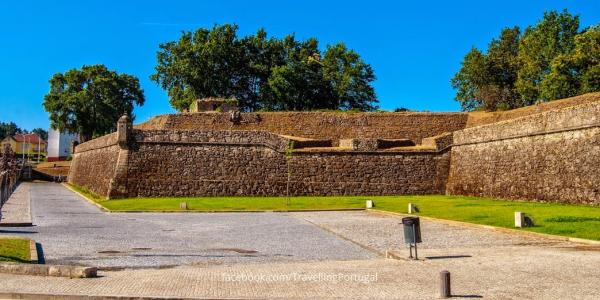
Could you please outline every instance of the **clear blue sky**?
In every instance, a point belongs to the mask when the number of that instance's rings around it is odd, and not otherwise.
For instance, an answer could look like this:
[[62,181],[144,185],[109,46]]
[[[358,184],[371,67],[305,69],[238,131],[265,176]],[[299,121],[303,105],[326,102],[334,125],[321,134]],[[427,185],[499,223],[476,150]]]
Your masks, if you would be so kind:
[[15,1],[1,1],[0,8],[0,121],[12,121],[29,130],[36,127],[49,128],[48,117],[42,106],[43,96],[49,90],[48,80],[53,74],[86,64],[106,64],[109,68],[139,77],[147,99],[144,106],[135,110],[138,123],[155,115],[173,112],[169,105],[166,93],[148,79],[155,65],[155,54],[160,43],[178,38],[181,31],[227,23],[239,24],[241,36],[252,33],[263,26],[270,35],[281,37],[293,32],[300,38],[317,37],[323,46],[340,41],[357,51],[375,70],[378,79],[374,84],[382,108],[407,107],[414,110],[447,111],[459,110],[449,80],[458,69],[463,55],[473,46],[485,48],[491,38],[497,36],[502,27],[518,25],[524,28],[540,19],[545,10],[568,8],[570,12],[581,15],[582,27],[600,22],[600,4],[597,0],[581,1],[411,1],[407,4],[396,1],[258,1],[150,1]]

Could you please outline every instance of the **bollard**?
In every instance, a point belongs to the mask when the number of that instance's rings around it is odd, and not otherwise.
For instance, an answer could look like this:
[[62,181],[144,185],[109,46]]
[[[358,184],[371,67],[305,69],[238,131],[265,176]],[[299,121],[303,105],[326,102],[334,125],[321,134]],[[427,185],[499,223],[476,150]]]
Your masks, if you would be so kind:
[[369,209],[370,209],[374,207],[374,202],[371,200],[367,200],[366,203],[366,208]]
[[516,228],[520,228],[525,227],[525,223],[524,219],[525,217],[525,213],[521,212],[515,212],[515,226]]
[[180,202],[180,209],[184,210],[188,210],[188,206],[187,202]]
[[451,296],[451,289],[450,272],[446,270],[440,272],[440,298],[450,298]]

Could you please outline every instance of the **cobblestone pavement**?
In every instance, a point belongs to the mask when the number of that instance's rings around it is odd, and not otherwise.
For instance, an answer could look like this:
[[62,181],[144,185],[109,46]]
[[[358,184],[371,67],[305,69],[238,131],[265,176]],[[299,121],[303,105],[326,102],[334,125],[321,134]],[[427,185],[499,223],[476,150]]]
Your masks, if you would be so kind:
[[452,278],[452,292],[455,297],[495,299],[600,299],[600,258],[596,252],[581,250],[563,250],[534,246],[514,246],[496,250],[471,252],[473,256],[469,258],[430,259],[417,261],[382,259],[351,261],[284,262],[255,264],[233,264],[198,266],[186,266],[169,269],[143,269],[100,272],[101,277],[94,279],[74,279],[45,277],[0,275],[0,292],[40,293],[62,295],[144,296],[149,297],[230,298],[353,299],[437,299],[439,271],[450,270]]
[[42,244],[46,263],[65,264],[78,264],[105,267],[151,267],[201,263],[288,261],[369,259],[377,255],[354,244],[339,238],[307,222],[281,213],[105,213],[61,185],[52,183],[22,183],[21,187],[30,189],[34,227],[20,227],[0,228],[0,235],[15,235],[28,237]]
[[[437,299],[439,271],[448,270],[452,273],[452,294],[461,298],[511,299],[600,299],[600,246],[585,245],[497,231],[422,219],[423,242],[420,246],[420,261],[384,259],[375,255],[390,249],[408,255],[401,236],[400,217],[386,216],[365,212],[313,212],[282,214],[214,214],[174,215],[110,214],[106,217],[115,218],[115,225],[124,224],[135,227],[136,222],[123,222],[129,218],[143,221],[144,226],[167,228],[174,222],[188,218],[202,217],[203,225],[212,228],[219,237],[208,237],[212,232],[202,232],[203,239],[223,244],[218,247],[257,248],[263,243],[277,247],[275,243],[284,243],[277,252],[297,253],[291,256],[235,257],[222,257],[218,260],[185,256],[181,259],[197,259],[197,264],[163,269],[127,269],[120,271],[101,271],[98,279],[74,279],[0,274],[0,295],[13,292],[64,295],[136,296],[159,297],[228,298],[359,299]],[[113,227],[116,235],[129,236],[129,231],[134,233],[129,239],[138,241],[164,239],[164,244],[172,243],[167,234],[154,237],[137,227],[124,233]],[[79,205],[90,208],[90,204],[79,200],[67,203],[78,208],[70,212],[80,211]],[[57,189],[50,198],[64,197],[65,190]],[[95,214],[106,215],[92,209],[94,213],[79,220],[100,218]],[[58,226],[59,219],[42,223],[49,227]],[[91,243],[96,238],[102,239],[101,234],[84,240]],[[122,244],[111,238],[102,242]],[[247,226],[238,232],[234,226]],[[265,248],[260,248],[259,253],[269,253]],[[37,204],[34,199],[34,215],[38,215],[35,209]],[[38,230],[43,237],[42,224]],[[65,241],[73,237],[61,236]],[[118,259],[128,260],[128,255]],[[350,253],[358,257],[352,259]]]

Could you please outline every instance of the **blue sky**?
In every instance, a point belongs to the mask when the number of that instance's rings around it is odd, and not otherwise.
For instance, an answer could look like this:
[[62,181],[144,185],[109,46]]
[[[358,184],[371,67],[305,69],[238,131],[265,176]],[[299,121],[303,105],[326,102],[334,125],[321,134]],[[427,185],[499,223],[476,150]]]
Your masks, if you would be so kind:
[[155,115],[174,112],[169,105],[166,92],[148,79],[155,65],[155,55],[160,43],[177,39],[181,31],[227,23],[239,24],[241,35],[251,34],[263,26],[270,35],[281,37],[292,32],[300,38],[317,37],[323,46],[341,41],[362,55],[363,59],[372,65],[377,75],[374,85],[382,108],[406,107],[416,110],[441,111],[458,111],[460,106],[453,100],[454,92],[448,81],[458,69],[463,55],[473,46],[485,48],[490,39],[497,36],[502,27],[518,25],[524,28],[541,18],[545,10],[567,8],[571,13],[580,14],[582,26],[600,23],[600,4],[597,0],[580,1],[414,1],[401,3],[397,1],[213,1],[24,1],[6,1],[0,3],[0,122],[12,121],[27,129],[38,127],[49,128],[48,117],[42,106],[43,97],[49,89],[48,80],[54,73],[80,67],[85,64],[105,64],[111,69],[138,76],[146,96],[146,105],[136,108],[137,122],[145,121]]

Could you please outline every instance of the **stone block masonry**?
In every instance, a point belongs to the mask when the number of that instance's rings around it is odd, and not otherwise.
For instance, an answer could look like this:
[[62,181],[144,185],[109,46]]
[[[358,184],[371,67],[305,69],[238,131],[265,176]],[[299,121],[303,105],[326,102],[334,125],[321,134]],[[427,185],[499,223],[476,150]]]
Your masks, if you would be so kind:
[[309,148],[290,152],[288,147],[293,140],[266,132],[232,131],[187,132],[183,131],[135,131],[136,143],[129,152],[126,178],[118,179],[126,182],[126,192],[119,194],[113,191],[102,195],[126,197],[147,196],[216,196],[239,195],[284,196],[289,191],[290,195],[378,195],[443,193],[444,185],[437,173],[447,174],[448,153],[438,153],[435,149],[412,152],[365,152],[339,151],[325,152],[321,149],[314,151]]
[[499,113],[324,113],[320,112],[240,113],[233,122],[229,113],[189,113],[159,116],[133,128],[126,118],[121,119],[118,132],[77,145],[68,181],[106,197],[169,196],[216,196],[239,195],[274,196],[293,195],[361,195],[438,194],[442,193],[595,205],[600,205],[600,127],[600,92],[548,104]]
[[600,103],[595,102],[550,111],[515,119],[467,129],[455,132],[447,191],[452,194],[483,196],[518,199],[530,199],[553,202],[600,205]]
[[242,113],[240,121],[235,123],[230,121],[230,113],[183,113],[158,116],[137,126],[138,129],[151,130],[186,130],[191,131],[200,130],[204,131],[211,130],[221,131],[228,130],[266,131],[276,134],[316,139],[331,139],[334,146],[338,146],[341,139],[369,138],[382,139],[408,139],[417,144],[424,138],[465,128],[468,117],[468,113],[453,113],[383,112],[379,113],[333,112],[262,112],[260,113]]

